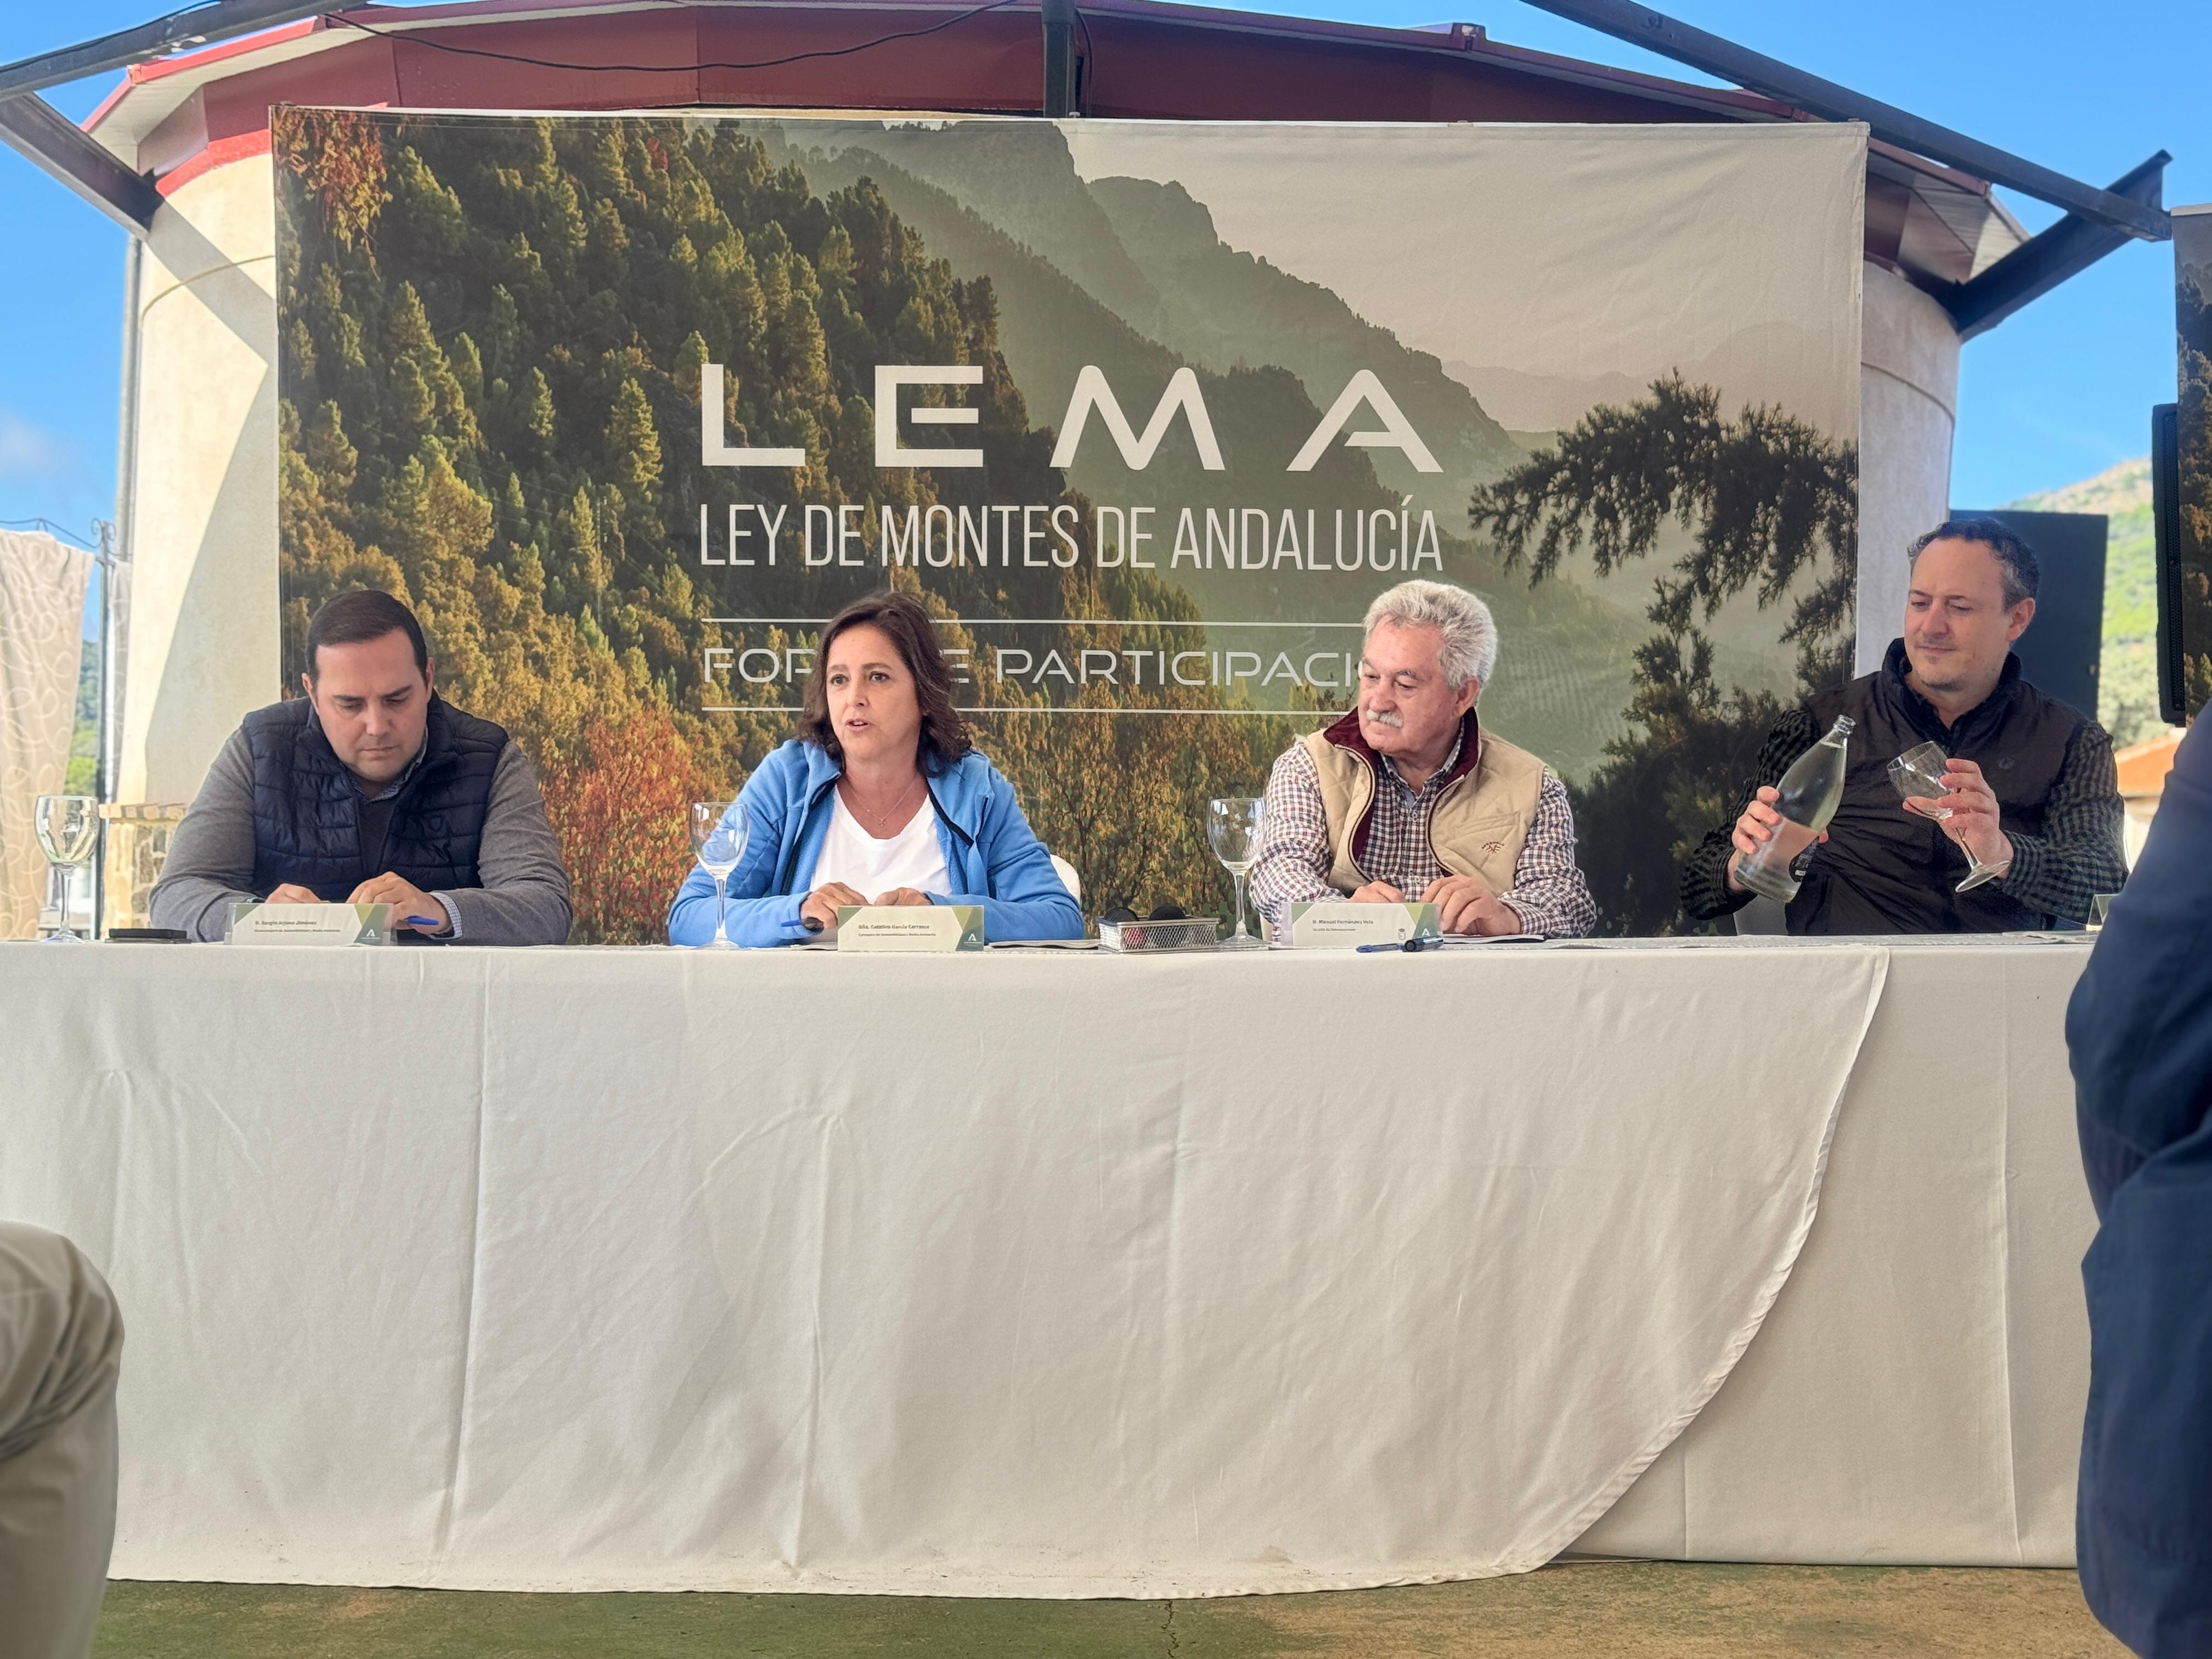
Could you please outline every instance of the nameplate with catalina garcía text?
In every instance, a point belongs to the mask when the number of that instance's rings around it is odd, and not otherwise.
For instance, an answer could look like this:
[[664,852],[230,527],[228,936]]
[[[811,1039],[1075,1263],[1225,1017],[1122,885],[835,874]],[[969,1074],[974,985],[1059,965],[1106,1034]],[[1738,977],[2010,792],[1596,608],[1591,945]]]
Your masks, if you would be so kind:
[[985,949],[984,912],[981,905],[932,904],[925,906],[840,906],[836,944],[838,951],[885,953],[948,952]]

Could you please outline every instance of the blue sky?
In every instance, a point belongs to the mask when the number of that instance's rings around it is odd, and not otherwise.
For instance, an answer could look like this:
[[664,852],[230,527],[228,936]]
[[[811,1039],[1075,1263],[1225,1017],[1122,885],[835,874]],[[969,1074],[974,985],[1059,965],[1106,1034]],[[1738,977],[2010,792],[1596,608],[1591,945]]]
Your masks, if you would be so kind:
[[[2176,155],[2166,178],[2168,204],[2212,200],[2212,0],[2127,0],[2093,9],[2072,0],[1669,0],[1671,15],[2078,178],[2106,184],[2160,147]],[[2171,248],[2135,242],[1965,349],[1953,502],[1978,507],[2077,480],[2147,450],[2148,407],[2174,395]],[[45,516],[81,531],[112,511],[123,234],[8,149],[0,148],[0,223],[11,253],[0,270],[0,520]],[[1481,23],[1500,41],[1686,78],[1688,71],[1512,0],[1273,0],[1280,12],[1401,26],[1455,19]],[[15,60],[148,18],[168,7],[154,0],[76,0],[68,7],[0,7],[0,59]],[[88,112],[115,77],[58,90],[53,100],[73,118]],[[2057,216],[2040,204],[2008,198],[2032,230]]]

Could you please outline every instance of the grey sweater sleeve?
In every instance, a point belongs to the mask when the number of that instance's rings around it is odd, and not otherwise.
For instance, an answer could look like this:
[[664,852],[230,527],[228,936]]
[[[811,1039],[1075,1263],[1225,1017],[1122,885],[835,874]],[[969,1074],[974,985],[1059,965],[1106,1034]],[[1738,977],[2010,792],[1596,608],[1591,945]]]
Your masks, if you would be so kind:
[[[508,744],[497,766],[478,854],[479,887],[445,893],[455,913],[457,941],[479,945],[565,944],[571,921],[568,883],[532,764],[516,744]],[[254,866],[251,759],[242,731],[226,743],[176,834],[150,903],[153,926],[181,929],[195,942],[216,942],[227,938],[234,903],[264,896],[249,890]]]
[[455,911],[454,942],[493,945],[558,945],[567,943],[572,918],[569,886],[557,842],[550,825],[534,768],[518,745],[510,742],[500,757],[478,854],[479,887],[441,893]]
[[262,896],[249,890],[255,862],[252,814],[252,769],[243,730],[234,732],[219,753],[184,819],[177,825],[160,879],[149,897],[150,922],[155,927],[183,930],[195,942],[218,942],[228,937],[233,903]]

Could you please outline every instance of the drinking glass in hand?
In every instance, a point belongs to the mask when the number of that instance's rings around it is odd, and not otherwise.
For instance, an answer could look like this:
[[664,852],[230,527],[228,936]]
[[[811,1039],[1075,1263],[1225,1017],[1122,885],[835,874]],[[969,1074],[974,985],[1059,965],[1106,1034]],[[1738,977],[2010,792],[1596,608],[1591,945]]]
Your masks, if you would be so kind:
[[[1890,763],[1887,774],[1899,795],[1920,814],[1941,823],[1952,817],[1954,809],[1942,803],[1950,792],[1946,769],[1948,757],[1939,744],[1928,741],[1906,751]],[[1962,893],[1996,878],[2002,866],[1984,864],[1960,842],[1970,861],[1970,872],[1954,890]]]
[[1889,763],[1888,775],[1901,799],[1916,804],[1915,810],[1929,817],[1940,820],[1949,818],[1952,809],[1942,802],[1948,792],[1945,781],[1946,755],[1938,744],[1928,741],[1906,751]]
[[1221,947],[1226,949],[1264,949],[1263,942],[1248,930],[1245,915],[1245,878],[1260,854],[1264,822],[1264,800],[1255,798],[1228,798],[1211,800],[1208,811],[1208,841],[1216,857],[1233,878],[1236,904],[1236,930]]
[[33,825],[35,837],[50,866],[50,892],[57,902],[59,926],[49,938],[52,942],[82,942],[83,938],[69,926],[69,908],[71,889],[67,872],[90,863],[100,832],[96,801],[91,797],[58,794],[38,796],[34,802]]
[[690,834],[699,863],[714,879],[717,901],[717,922],[714,937],[706,948],[736,949],[726,935],[726,880],[743,859],[747,842],[747,819],[735,804],[694,803],[690,806]]

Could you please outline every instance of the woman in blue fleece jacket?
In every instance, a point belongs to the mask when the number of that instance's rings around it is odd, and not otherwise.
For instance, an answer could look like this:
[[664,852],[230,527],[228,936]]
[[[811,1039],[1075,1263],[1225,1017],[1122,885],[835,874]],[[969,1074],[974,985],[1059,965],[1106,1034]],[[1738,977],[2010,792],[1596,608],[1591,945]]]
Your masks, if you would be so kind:
[[[800,736],[780,746],[752,774],[724,821],[742,815],[748,829],[745,854],[728,880],[727,936],[738,945],[766,946],[799,942],[834,931],[840,904],[981,904],[988,940],[1081,938],[1082,914],[1025,820],[1010,784],[970,743],[929,615],[911,594],[888,590],[849,604],[825,628],[799,716]],[[672,944],[702,946],[714,940],[718,914],[713,877],[696,866],[675,896],[667,923]]]

